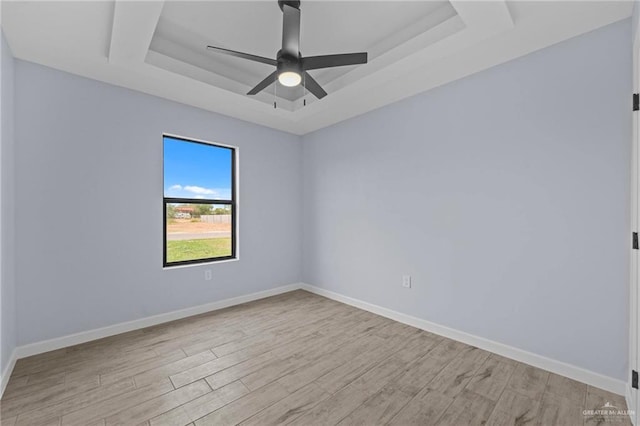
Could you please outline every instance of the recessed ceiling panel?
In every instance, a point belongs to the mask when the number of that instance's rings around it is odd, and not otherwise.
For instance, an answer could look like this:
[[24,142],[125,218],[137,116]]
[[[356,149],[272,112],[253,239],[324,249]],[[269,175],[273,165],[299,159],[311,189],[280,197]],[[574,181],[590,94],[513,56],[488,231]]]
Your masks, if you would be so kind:
[[[267,57],[275,58],[282,42],[282,12],[275,1],[211,2],[185,2],[165,2],[150,48],[152,54],[146,59],[149,64],[179,73],[175,60],[215,75],[200,74],[200,80],[237,93],[243,94],[275,69],[271,66],[223,55],[206,50],[207,44]],[[424,2],[408,1],[387,2],[375,1],[303,1],[301,5],[301,53],[306,56],[367,51],[370,61],[455,16],[456,12],[449,2],[445,0]],[[290,102],[305,96],[303,87],[287,88],[280,85],[273,85],[255,99],[270,103],[275,95]],[[355,66],[310,71],[319,83],[324,85],[336,80],[355,68]]]

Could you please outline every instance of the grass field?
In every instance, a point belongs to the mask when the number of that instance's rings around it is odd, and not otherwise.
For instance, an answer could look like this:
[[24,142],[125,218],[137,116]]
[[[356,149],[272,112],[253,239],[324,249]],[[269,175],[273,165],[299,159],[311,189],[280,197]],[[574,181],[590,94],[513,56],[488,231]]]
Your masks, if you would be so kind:
[[191,240],[183,240],[167,241],[167,262],[175,262],[187,260],[201,259],[217,257],[231,256],[231,237],[226,238],[199,239]]

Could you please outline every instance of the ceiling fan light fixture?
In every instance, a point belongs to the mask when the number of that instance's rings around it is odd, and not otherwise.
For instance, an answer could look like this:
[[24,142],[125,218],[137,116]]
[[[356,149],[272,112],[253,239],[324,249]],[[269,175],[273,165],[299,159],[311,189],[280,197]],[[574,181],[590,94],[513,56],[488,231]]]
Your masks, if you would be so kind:
[[284,71],[278,75],[278,80],[283,86],[290,87],[294,87],[300,84],[302,79],[300,74],[296,72],[292,71]]

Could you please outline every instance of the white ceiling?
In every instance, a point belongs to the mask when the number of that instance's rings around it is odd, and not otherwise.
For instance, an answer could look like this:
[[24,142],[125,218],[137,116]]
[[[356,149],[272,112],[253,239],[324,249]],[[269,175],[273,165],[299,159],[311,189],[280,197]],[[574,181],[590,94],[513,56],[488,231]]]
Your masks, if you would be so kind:
[[[150,50],[224,77],[242,85],[235,84],[224,86],[222,82],[214,83],[218,86],[244,94],[274,70],[271,66],[219,54],[205,50],[207,44],[250,53],[274,59],[282,43],[282,13],[275,1],[209,2],[165,2],[151,44]],[[456,14],[448,0],[424,2],[410,1],[388,2],[377,1],[364,3],[359,1],[329,2],[305,2],[301,8],[301,48],[303,55],[312,56],[325,54],[367,51],[371,60]],[[324,85],[351,71],[353,66],[311,71],[318,82]],[[293,100],[305,95],[301,86],[294,89],[278,86],[278,96]],[[271,96],[263,96],[264,100],[271,105],[273,101],[273,85],[270,89]],[[151,59],[147,62],[166,69],[160,61]],[[375,28],[375,31],[363,31],[362,28]]]
[[297,134],[304,134],[421,92],[627,17],[631,15],[632,1],[455,1],[345,1],[301,0],[301,50],[304,56],[361,51],[369,51],[369,64],[310,72],[330,94],[319,102],[299,88],[287,90],[277,86],[277,108],[273,109],[274,85],[255,97],[244,94],[272,71],[272,67],[214,53],[204,49],[209,44],[273,58],[281,43],[282,14],[275,1],[117,1],[28,2],[24,1],[2,1],[2,28],[15,57]]

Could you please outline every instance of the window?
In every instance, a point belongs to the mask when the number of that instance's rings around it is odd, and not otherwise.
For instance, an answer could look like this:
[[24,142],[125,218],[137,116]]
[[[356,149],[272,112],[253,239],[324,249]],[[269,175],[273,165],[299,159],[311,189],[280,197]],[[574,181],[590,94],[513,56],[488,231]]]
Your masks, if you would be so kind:
[[235,159],[237,154],[234,148],[171,136],[163,135],[164,153],[164,239],[163,262],[164,266],[170,266],[208,262],[236,258],[236,248]]

